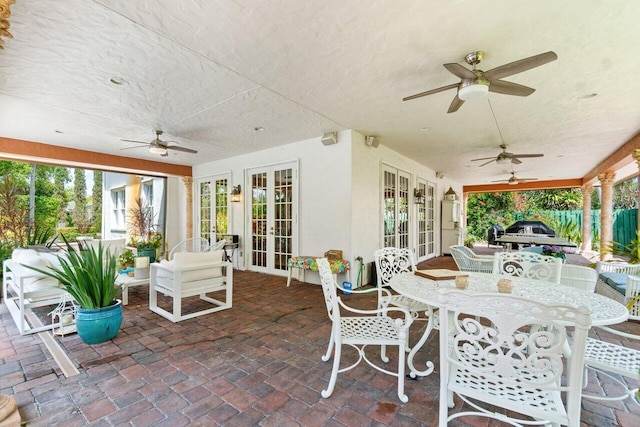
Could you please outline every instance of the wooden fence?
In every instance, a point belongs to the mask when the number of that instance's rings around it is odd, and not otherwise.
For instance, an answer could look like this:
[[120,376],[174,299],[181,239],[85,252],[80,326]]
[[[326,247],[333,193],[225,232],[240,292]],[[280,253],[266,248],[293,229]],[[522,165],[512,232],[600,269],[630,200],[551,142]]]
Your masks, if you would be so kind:
[[[638,222],[637,216],[638,214],[638,209],[614,209],[613,214],[613,241],[621,244],[626,245],[632,240],[636,238],[636,233]],[[564,224],[572,223],[581,229],[582,225],[582,210],[566,210],[564,211],[542,211],[537,213],[556,219]],[[592,234],[600,236],[600,210],[591,210],[591,218]],[[533,217],[533,212],[519,212],[515,214],[516,220],[521,220]]]

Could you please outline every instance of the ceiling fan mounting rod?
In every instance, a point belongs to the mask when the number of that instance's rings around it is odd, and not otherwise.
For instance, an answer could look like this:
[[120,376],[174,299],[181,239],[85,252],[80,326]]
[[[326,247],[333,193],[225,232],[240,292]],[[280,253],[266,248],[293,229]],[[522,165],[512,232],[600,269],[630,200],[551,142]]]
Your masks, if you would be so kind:
[[475,69],[476,65],[481,62],[484,57],[485,53],[484,51],[475,51],[466,55],[465,58],[466,63],[472,66],[475,71]]

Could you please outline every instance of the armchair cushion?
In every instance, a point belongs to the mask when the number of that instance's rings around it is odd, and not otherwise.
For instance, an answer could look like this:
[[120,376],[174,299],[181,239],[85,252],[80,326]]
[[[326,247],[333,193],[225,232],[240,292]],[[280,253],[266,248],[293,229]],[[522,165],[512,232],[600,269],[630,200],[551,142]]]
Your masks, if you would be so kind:
[[224,254],[223,250],[217,251],[196,253],[186,252],[175,253],[173,261],[164,261],[160,263],[164,266],[171,270],[160,269],[157,276],[173,277],[173,270],[178,269],[184,269],[182,276],[183,283],[201,280],[214,277],[222,277],[222,267],[214,267],[202,269],[198,269],[188,270],[196,268],[200,265],[204,265],[221,262]]
[[624,273],[610,272],[604,272],[600,274],[601,279],[610,286],[615,289],[619,292],[624,295],[625,293],[628,274]]

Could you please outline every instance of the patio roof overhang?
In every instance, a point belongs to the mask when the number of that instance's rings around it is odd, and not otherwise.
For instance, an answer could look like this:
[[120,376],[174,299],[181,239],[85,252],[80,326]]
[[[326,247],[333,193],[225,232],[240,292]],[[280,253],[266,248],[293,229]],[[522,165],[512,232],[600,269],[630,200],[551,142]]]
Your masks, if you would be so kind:
[[623,146],[601,162],[582,178],[547,181],[532,181],[515,185],[501,184],[469,185],[463,187],[463,193],[467,194],[493,192],[504,192],[522,190],[540,190],[564,188],[574,188],[589,185],[599,185],[598,176],[603,173],[612,172],[616,173],[616,182],[620,182],[636,176],[640,174],[634,158],[634,154],[636,150],[640,150],[640,134],[638,134],[626,142]]
[[0,137],[0,159],[19,161],[25,161],[43,164],[56,165],[62,165],[70,167],[78,167],[88,169],[98,169],[107,171],[165,177],[170,176],[192,176],[192,167],[188,166],[159,162],[122,156],[118,156],[90,151],[52,145],[29,141]]

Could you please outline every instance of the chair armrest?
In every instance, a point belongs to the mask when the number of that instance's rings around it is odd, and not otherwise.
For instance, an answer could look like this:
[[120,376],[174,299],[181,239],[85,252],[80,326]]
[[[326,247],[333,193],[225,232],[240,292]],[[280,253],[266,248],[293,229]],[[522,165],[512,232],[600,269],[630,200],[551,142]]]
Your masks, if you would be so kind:
[[338,301],[339,305],[347,311],[352,313],[368,315],[381,314],[387,314],[391,312],[399,312],[404,314],[405,320],[405,326],[409,326],[413,322],[413,318],[410,313],[406,308],[396,307],[388,307],[377,309],[364,310],[355,308],[347,305],[342,301],[341,297],[338,297]]

